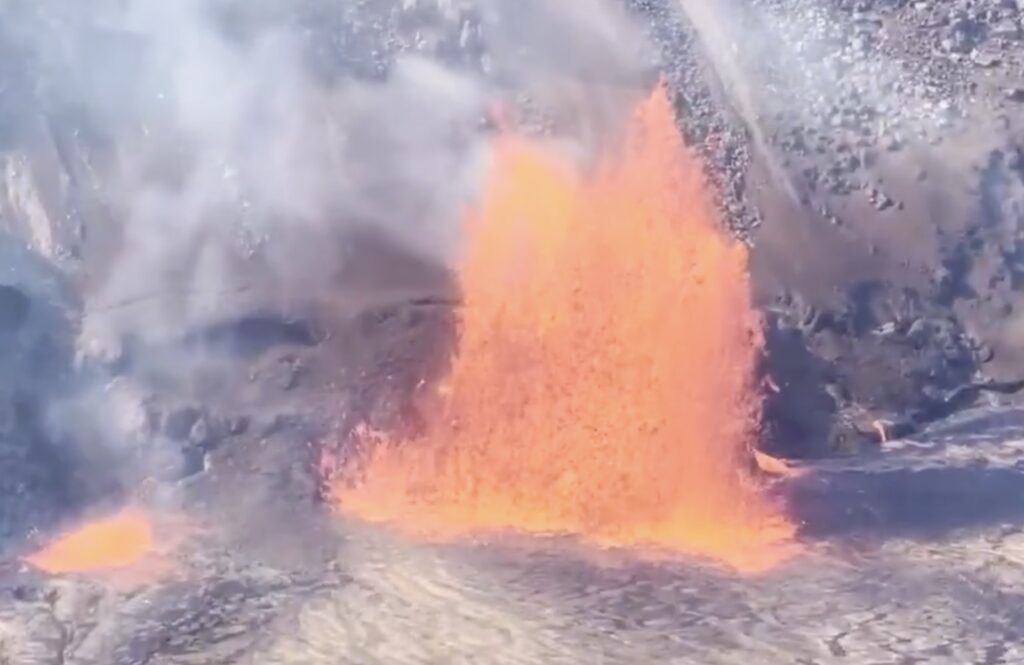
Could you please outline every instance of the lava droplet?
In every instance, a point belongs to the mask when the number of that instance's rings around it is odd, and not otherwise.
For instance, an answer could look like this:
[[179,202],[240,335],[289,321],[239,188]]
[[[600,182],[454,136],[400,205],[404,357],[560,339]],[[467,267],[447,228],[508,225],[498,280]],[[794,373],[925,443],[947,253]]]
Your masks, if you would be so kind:
[[39,552],[26,558],[27,563],[44,572],[52,574],[109,572],[138,564],[154,553],[154,530],[149,516],[142,510],[135,508],[126,508],[112,516],[87,523],[63,535]]
[[341,512],[424,536],[445,538],[483,531],[516,530],[539,534],[572,534],[602,546],[634,546],[711,557],[741,570],[762,570],[784,559],[794,528],[747,473],[761,417],[761,398],[753,380],[762,342],[760,320],[752,306],[745,248],[721,232],[700,162],[683,145],[666,91],[661,88],[636,111],[622,146],[582,176],[530,139],[506,133],[496,140],[492,167],[480,210],[467,221],[467,250],[458,272],[464,296],[459,351],[422,440],[398,441],[366,437],[356,462],[338,474],[332,495]]

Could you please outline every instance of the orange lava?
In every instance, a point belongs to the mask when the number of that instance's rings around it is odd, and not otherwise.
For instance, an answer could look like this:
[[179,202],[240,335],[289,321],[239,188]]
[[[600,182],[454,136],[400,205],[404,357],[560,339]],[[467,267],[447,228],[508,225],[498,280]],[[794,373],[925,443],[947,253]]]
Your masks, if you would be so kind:
[[27,558],[27,563],[44,572],[54,574],[103,572],[127,568],[142,562],[154,552],[154,531],[149,517],[140,509],[128,508],[112,516],[88,523],[64,535],[41,551]]
[[365,436],[361,456],[333,482],[332,495],[341,512],[423,536],[449,538],[482,531],[515,530],[543,534],[572,534],[603,546],[641,546],[714,558],[741,570],[760,571],[784,559],[793,527],[760,493],[747,473],[762,405],[752,380],[761,342],[760,322],[751,305],[746,250],[720,232],[699,162],[684,148],[666,93],[661,88],[636,111],[621,148],[592,171],[582,176],[530,140],[506,133],[495,141],[494,161],[480,210],[467,221],[468,245],[459,273],[464,295],[459,353],[420,441],[392,441]]

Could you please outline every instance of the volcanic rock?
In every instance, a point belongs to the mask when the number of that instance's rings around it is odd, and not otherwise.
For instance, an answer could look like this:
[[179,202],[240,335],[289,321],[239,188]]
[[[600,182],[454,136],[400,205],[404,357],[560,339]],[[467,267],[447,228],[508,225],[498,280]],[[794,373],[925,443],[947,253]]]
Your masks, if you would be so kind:
[[180,441],[188,440],[193,429],[198,425],[205,430],[205,423],[202,423],[202,412],[194,406],[183,406],[169,411],[164,415],[162,428],[164,434],[172,439]]
[[[937,59],[927,42],[955,56],[970,53],[989,68],[1005,73],[1020,63],[1020,55],[1002,41],[1010,32],[1003,9],[976,12],[973,2],[953,12],[948,3],[864,3],[860,8],[809,1],[793,5],[764,0],[753,3],[726,3],[712,11],[683,1],[681,13],[666,6],[661,21],[674,21],[706,37],[698,46],[679,39],[670,50],[690,54],[689,70],[720,81],[728,100],[721,122],[749,135],[752,159],[739,167],[745,181],[760,181],[759,189],[745,196],[763,217],[756,233],[740,234],[753,241],[754,281],[767,308],[780,291],[795,293],[839,322],[847,318],[844,294],[858,291],[858,281],[875,280],[882,286],[869,292],[872,310],[899,309],[907,293],[914,293],[915,308],[931,320],[947,319],[949,304],[955,303],[954,338],[977,337],[979,344],[995,350],[993,356],[913,332],[910,347],[879,345],[870,330],[885,323],[808,330],[805,340],[811,354],[820,354],[844,389],[840,410],[914,409],[925,406],[920,397],[932,382],[949,391],[970,381],[971,374],[994,362],[1001,377],[1024,376],[1021,366],[1010,367],[997,340],[1012,317],[998,312],[1014,298],[992,296],[976,287],[1003,260],[994,257],[1007,240],[962,240],[987,204],[975,194],[979,175],[969,165],[985,161],[988,149],[1012,143],[1017,127],[1004,128],[986,109],[1003,104],[998,88],[981,83],[975,62]],[[859,151],[837,161],[833,136],[848,131]],[[845,181],[863,182],[870,210],[845,197]],[[984,259],[972,259],[980,249],[965,244],[982,242]],[[889,359],[876,365],[866,359],[880,353]],[[825,441],[825,428],[818,422],[816,439]],[[921,274],[940,275],[930,284],[919,279]],[[746,49],[731,51],[728,43],[745,43]],[[928,175],[907,180],[906,171]],[[783,98],[775,93],[781,84],[788,90]],[[991,171],[980,180],[993,183]],[[862,49],[869,37],[875,47]]]

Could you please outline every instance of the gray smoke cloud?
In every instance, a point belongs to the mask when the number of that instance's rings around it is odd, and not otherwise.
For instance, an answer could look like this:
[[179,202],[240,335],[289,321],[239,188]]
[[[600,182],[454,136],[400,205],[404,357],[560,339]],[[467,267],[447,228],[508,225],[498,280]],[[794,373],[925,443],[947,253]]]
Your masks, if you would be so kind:
[[[322,297],[337,305],[394,277],[392,266],[380,266],[362,279],[348,270],[359,239],[371,235],[430,265],[448,266],[458,257],[463,213],[475,200],[488,163],[488,141],[483,119],[496,100],[525,101],[557,120],[555,130],[584,153],[610,133],[651,78],[651,58],[642,35],[617,1],[597,0],[555,3],[532,0],[373,0],[361,3],[271,0],[105,0],[83,3],[67,0],[11,1],[0,6],[0,49],[20,64],[5,75],[0,110],[6,117],[8,164],[32,163],[24,136],[55,135],[48,159],[59,167],[52,195],[40,190],[33,220],[48,219],[51,239],[38,243],[35,221],[26,225],[38,250],[57,255],[63,232],[83,247],[71,271],[85,301],[78,348],[84,362],[117,357],[128,337],[156,345],[225,319],[257,311],[286,312]],[[91,446],[140,447],[147,418],[147,387],[101,372],[96,379],[49,410],[55,437],[76,440],[88,459]],[[165,350],[143,361],[150,370],[181,385],[218,364],[208,351]],[[432,288],[409,282],[394,288]],[[20,112],[28,101],[34,113]]]
[[[121,226],[116,249],[91,300],[97,307],[171,291],[189,292],[188,307],[168,307],[168,301],[132,310],[145,323],[137,324],[127,310],[115,317],[106,312],[98,321],[114,331],[95,331],[97,338],[137,326],[153,333],[219,307],[219,296],[259,282],[261,293],[279,300],[330,289],[344,262],[346,240],[354,229],[370,230],[434,263],[449,263],[457,251],[460,215],[477,190],[487,151],[478,123],[495,88],[525,92],[541,103],[570,114],[584,141],[607,132],[623,109],[622,92],[639,79],[642,40],[615,4],[592,1],[562,4],[487,0],[475,6],[446,2],[382,3],[391,11],[348,16],[354,33],[374,32],[373,49],[394,49],[379,79],[340,76],[327,81],[311,67],[309,43],[319,27],[281,20],[275,4],[233,6],[196,0],[167,3],[133,0],[107,12],[99,26],[138,45],[134,57],[83,66],[101,70],[100,80],[81,90],[85,101],[116,141],[116,163],[107,179]],[[487,43],[479,67],[455,69],[436,57],[427,32],[457,34],[457,47],[467,51],[474,40]],[[405,27],[394,17],[417,12],[422,24]]]
[[[136,93],[141,102],[135,131],[121,136],[112,196],[121,208],[123,223],[118,252],[93,300],[108,304],[174,289],[190,293],[188,309],[171,309],[167,325],[180,326],[181,320],[203,316],[196,307],[218,305],[218,295],[259,282],[261,292],[280,299],[329,288],[344,258],[345,235],[357,227],[370,228],[432,261],[447,261],[453,244],[455,210],[470,197],[482,147],[475,126],[483,104],[480,87],[465,73],[457,73],[414,53],[398,58],[384,81],[351,79],[327,84],[309,70],[301,31],[274,24],[256,27],[243,39],[230,40],[207,2],[156,3],[136,0],[118,17],[120,30],[142,37],[145,45]],[[157,330],[160,308],[135,309],[145,313],[145,330]]]

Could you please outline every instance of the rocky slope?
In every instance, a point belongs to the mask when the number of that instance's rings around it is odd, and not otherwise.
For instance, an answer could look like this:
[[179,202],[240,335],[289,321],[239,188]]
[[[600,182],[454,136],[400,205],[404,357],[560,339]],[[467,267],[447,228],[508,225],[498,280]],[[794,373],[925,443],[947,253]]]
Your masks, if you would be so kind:
[[857,443],[906,431],[981,399],[998,402],[1019,389],[1022,372],[1017,339],[1016,248],[1021,206],[1019,95],[1020,11],[1015,3],[891,2],[818,3],[635,2],[641,12],[655,17],[654,28],[679,95],[681,123],[712,166],[730,220],[753,245],[753,273],[770,330],[766,371],[782,391],[770,398],[768,447],[791,454],[816,455],[857,448]]

